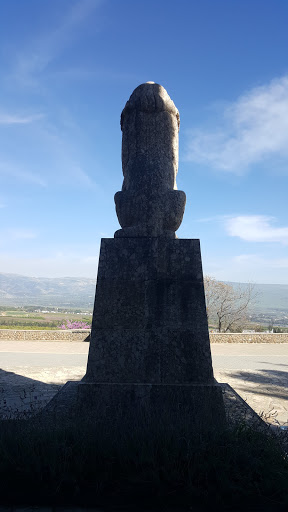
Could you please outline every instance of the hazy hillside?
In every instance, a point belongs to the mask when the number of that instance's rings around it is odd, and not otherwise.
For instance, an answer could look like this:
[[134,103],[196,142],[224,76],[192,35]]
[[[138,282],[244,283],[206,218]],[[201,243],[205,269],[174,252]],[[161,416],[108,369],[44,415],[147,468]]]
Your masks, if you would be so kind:
[[[255,291],[256,299],[249,309],[249,315],[252,323],[258,323],[268,325],[273,325],[283,327],[288,327],[288,285],[268,284],[255,284],[253,294]],[[242,283],[228,283],[234,287],[244,287],[248,284]]]
[[288,311],[288,285],[264,284],[256,284],[256,290],[259,294],[259,299],[256,303],[254,308],[258,310],[261,309],[275,310],[275,309]]
[[[36,305],[67,306],[88,308],[92,309],[94,300],[96,280],[87,278],[74,278],[70,277],[60,278],[36,278],[24,276],[16,274],[8,274],[0,273],[0,305]],[[269,313],[273,311],[279,311],[288,312],[288,285],[258,284],[254,288],[258,296],[257,301],[253,308],[255,312]],[[237,283],[228,283],[230,284],[237,286]]]
[[[257,311],[260,310],[270,311],[279,310],[288,311],[288,285],[272,284],[255,284],[254,289],[256,296],[255,304],[253,306],[253,310]],[[249,285],[242,283],[235,283],[229,282],[230,285],[237,287],[244,287]]]
[[23,305],[36,304],[58,306],[89,307],[92,308],[94,300],[96,279],[67,277],[61,278],[36,278],[24,276],[16,274],[8,274],[0,273],[0,305]]

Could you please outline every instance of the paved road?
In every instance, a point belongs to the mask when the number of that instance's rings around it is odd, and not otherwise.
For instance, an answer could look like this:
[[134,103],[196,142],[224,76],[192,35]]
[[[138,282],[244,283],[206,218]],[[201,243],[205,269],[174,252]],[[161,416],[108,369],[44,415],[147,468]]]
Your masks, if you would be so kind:
[[[4,342],[0,344],[0,368],[5,369],[20,367],[37,367],[54,368],[63,366],[66,367],[85,367],[87,363],[87,359],[89,343],[77,342],[33,342],[27,343],[23,342],[13,343]],[[214,370],[275,370],[288,371],[288,344],[255,344],[251,345],[247,344],[212,344],[211,346]]]
[[283,371],[288,371],[288,344],[216,344],[212,344],[211,347],[213,364],[214,370],[231,370],[229,369],[238,370],[266,370],[270,369],[273,370],[277,369]]
[[34,367],[42,367],[49,368],[63,366],[70,367],[81,366],[85,366],[87,362],[87,354],[64,354],[30,353],[10,353],[5,352],[0,354],[0,367],[3,369],[19,367],[25,366]]
[[[30,410],[31,406],[41,408],[52,398],[62,385],[69,380],[80,380],[85,374],[89,344],[81,342],[10,342],[0,341],[0,417],[11,417],[18,411],[22,412]],[[259,414],[263,412],[266,420],[270,423],[288,425],[288,344],[211,344],[214,374],[218,382],[228,382],[245,401]]]

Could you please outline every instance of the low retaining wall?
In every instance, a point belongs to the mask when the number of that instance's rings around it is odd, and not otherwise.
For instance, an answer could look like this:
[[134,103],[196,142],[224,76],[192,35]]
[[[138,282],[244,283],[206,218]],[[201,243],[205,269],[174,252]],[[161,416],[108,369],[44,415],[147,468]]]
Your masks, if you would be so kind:
[[0,329],[0,340],[13,341],[67,341],[83,341],[89,336],[91,331],[89,329],[81,330],[22,330],[4,329]]
[[288,333],[210,333],[210,342],[213,343],[288,343]]
[[[84,341],[89,336],[91,331],[89,329],[83,330],[24,330],[0,329],[0,340],[23,341]],[[210,333],[210,342],[213,343],[288,343],[288,333]]]

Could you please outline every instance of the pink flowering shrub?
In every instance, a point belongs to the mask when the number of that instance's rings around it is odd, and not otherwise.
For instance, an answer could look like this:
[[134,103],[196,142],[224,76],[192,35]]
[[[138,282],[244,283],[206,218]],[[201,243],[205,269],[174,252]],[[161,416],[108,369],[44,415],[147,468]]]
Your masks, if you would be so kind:
[[73,321],[67,320],[67,321],[62,323],[59,327],[61,329],[89,329],[92,327],[88,323],[79,321]]

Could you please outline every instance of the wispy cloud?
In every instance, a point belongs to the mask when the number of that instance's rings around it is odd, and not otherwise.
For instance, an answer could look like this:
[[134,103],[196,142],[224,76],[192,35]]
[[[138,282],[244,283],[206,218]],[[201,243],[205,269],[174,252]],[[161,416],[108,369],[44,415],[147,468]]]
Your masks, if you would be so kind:
[[13,114],[8,114],[0,113],[0,125],[7,125],[24,124],[28,124],[43,118],[43,114],[39,114],[29,115],[24,116]]
[[47,184],[40,175],[29,171],[23,170],[14,165],[10,163],[4,162],[0,162],[0,175],[15,179],[18,181],[23,182],[34,184],[46,188]]
[[288,244],[288,227],[277,227],[272,224],[276,220],[272,217],[260,215],[244,215],[240,216],[232,217],[225,221],[226,232],[231,236],[238,237],[244,240],[252,242],[277,242],[286,245]]
[[61,21],[56,27],[52,28],[39,38],[33,40],[30,47],[26,47],[24,51],[18,53],[15,69],[13,75],[13,80],[17,79],[22,85],[31,86],[37,86],[38,82],[37,78],[47,67],[53,59],[63,52],[63,51],[76,37],[77,31],[89,17],[103,0],[78,0],[76,3],[72,4],[63,17]]
[[254,88],[241,96],[233,103],[223,108],[219,121],[215,121],[215,128],[211,130],[191,130],[185,158],[189,161],[202,163],[226,171],[241,173],[253,165],[273,156],[282,157],[288,162],[288,75],[276,79],[265,85]]
[[37,237],[36,233],[31,230],[23,229],[10,229],[6,231],[6,237],[10,239],[10,240],[14,240],[33,239]]
[[92,187],[97,187],[96,183],[92,180],[89,176],[78,164],[71,161],[67,161],[65,165],[66,170],[62,171],[61,175],[58,176],[58,182],[63,184],[67,184],[71,186]]
[[[33,129],[31,133],[26,132],[27,139],[31,146],[31,153],[29,161],[22,164],[21,159],[21,152],[17,155],[11,154],[6,156],[5,160],[0,161],[0,176],[8,182],[19,183],[24,183],[44,187],[57,184],[73,187],[99,188],[81,163],[82,158],[73,144],[73,140],[71,141],[59,134],[59,129],[55,126],[41,124],[38,128]],[[43,161],[40,162],[38,171],[36,164],[37,160],[33,160],[33,149],[36,142],[37,150],[35,154],[37,159],[39,151],[43,151]]]
[[19,227],[12,228],[0,229],[0,244],[1,250],[9,248],[11,245],[14,246],[16,242],[16,246],[23,244],[25,240],[31,240],[37,238],[37,233],[30,229]]
[[195,219],[196,222],[204,223],[213,222],[223,222],[223,220],[231,218],[231,215],[227,215],[228,214],[224,215],[217,215],[208,217],[198,218],[200,219]]
[[257,267],[259,266],[271,269],[271,268],[276,269],[284,269],[288,268],[288,258],[264,258],[256,254],[243,254],[234,257],[234,261],[238,264],[248,265],[252,267]]
[[[49,255],[48,257],[40,257],[28,255],[15,256],[15,254],[9,254],[2,251],[0,255],[0,264],[1,272],[16,273],[36,277],[62,277],[66,276],[73,277],[91,277],[96,279],[97,273],[98,257],[63,252]],[[99,252],[99,248],[94,251],[97,255]]]
[[103,82],[107,81],[112,82],[129,82],[133,81],[136,82],[140,80],[137,74],[131,72],[112,70],[108,68],[99,68],[97,63],[94,68],[89,67],[89,69],[86,67],[67,67],[55,70],[49,73],[49,81],[54,80],[59,82],[59,80],[71,81],[92,81]]
[[213,258],[204,260],[204,274],[213,275],[216,279],[224,281],[268,283],[273,284],[277,283],[282,284],[288,284],[288,257],[276,257],[272,258],[266,257],[261,254],[253,254],[246,253],[233,256],[232,258],[229,257],[225,258],[225,256],[217,261],[213,256]]
[[99,258],[98,255],[96,256],[90,256],[83,258],[81,262],[84,264],[90,264],[95,265],[95,268],[97,268]]
[[[87,187],[97,187],[96,183],[91,179],[88,172],[86,172],[85,167],[81,162],[82,158],[78,153],[77,143],[75,143],[78,131],[73,130],[73,125],[71,129],[72,136],[70,140],[65,134],[63,135],[56,124],[46,124],[45,126],[43,123],[37,132],[38,141],[51,159],[51,166],[54,170],[49,170],[49,176],[47,176],[48,183],[51,182],[74,187],[76,186]],[[44,169],[48,170],[44,164]]]

